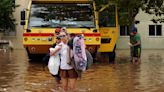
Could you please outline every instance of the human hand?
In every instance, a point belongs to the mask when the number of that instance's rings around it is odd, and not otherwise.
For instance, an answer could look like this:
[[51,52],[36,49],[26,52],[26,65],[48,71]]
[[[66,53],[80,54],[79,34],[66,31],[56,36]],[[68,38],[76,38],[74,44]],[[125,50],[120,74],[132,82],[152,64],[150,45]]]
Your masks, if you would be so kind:
[[50,52],[50,56],[54,55],[54,48],[50,48],[49,50]]
[[52,52],[50,52],[50,56],[53,56],[55,54]]
[[133,46],[129,41],[128,44],[130,47],[134,47]]

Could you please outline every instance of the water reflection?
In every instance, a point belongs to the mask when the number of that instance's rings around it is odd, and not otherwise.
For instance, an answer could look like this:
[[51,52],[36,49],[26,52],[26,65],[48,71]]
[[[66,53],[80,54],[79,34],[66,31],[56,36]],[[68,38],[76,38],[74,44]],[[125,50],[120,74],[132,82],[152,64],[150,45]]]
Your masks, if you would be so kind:
[[24,91],[24,85],[23,87],[24,81],[24,75],[26,71],[27,66],[26,64],[27,58],[25,58],[26,56],[22,50],[16,50],[18,51],[10,52],[9,51],[5,53],[4,52],[0,52],[1,53],[0,56],[0,92],[3,91],[1,92],[5,91],[10,92],[15,92]]
[[[142,54],[142,60],[141,64],[133,64],[129,63],[129,51],[125,50],[120,50],[118,51],[117,52],[117,60],[116,64],[110,64],[110,65],[105,61],[101,63],[92,65],[92,67],[84,73],[82,79],[78,79],[78,83],[77,88],[78,92],[163,92],[164,90],[163,83],[164,85],[164,59],[163,61],[164,55],[162,50],[158,51],[156,50],[149,51],[151,50],[144,50]],[[28,62],[27,55],[26,57],[26,52],[23,50],[16,50],[10,53],[4,53],[0,54],[0,92],[53,92],[50,90],[53,90],[57,88],[57,86],[54,79],[49,73],[46,67],[44,71],[42,64],[40,60],[38,61]]]

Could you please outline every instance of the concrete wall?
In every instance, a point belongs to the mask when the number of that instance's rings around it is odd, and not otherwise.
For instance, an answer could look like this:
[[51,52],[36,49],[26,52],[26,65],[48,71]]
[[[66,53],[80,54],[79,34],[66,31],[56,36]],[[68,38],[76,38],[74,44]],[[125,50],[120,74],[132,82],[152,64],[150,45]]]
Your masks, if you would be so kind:
[[17,7],[14,13],[14,16],[16,20],[17,25],[16,28],[16,36],[6,36],[2,38],[4,39],[11,40],[13,44],[15,50],[16,49],[23,49],[22,41],[23,43],[22,38],[23,30],[23,26],[20,25],[20,11],[26,7],[27,7],[28,3],[29,0],[15,0],[15,2],[18,6],[19,5],[21,6]]
[[[140,13],[136,16],[136,20],[138,20],[141,22],[135,26],[138,28],[138,31],[141,36],[142,44],[142,48],[145,49],[164,49],[164,34],[163,36],[164,32],[164,23],[158,23],[156,24],[149,20],[151,20],[154,16],[155,18],[155,16],[147,14],[142,11],[140,11]],[[149,25],[162,25],[162,36],[155,37],[149,36]],[[129,49],[129,47],[127,43],[129,40],[129,36],[119,36],[119,38],[117,44],[117,48],[120,49]]]
[[[136,20],[140,20],[140,24],[136,25],[137,29],[138,28],[140,35],[141,33],[142,39],[142,44],[143,48],[150,49],[164,49],[164,34],[163,36],[164,32],[164,23],[158,23],[156,24],[151,21],[148,20],[150,20],[154,17],[156,16],[145,14],[144,12],[140,12],[136,17]],[[155,37],[149,36],[149,25],[162,25],[162,36]]]

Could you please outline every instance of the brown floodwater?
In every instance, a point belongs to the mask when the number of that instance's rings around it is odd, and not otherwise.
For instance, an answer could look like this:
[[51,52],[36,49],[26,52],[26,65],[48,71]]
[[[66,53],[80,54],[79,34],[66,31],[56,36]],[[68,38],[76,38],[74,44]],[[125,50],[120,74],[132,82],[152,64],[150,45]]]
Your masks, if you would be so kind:
[[[114,64],[108,64],[107,61],[107,56],[104,55],[103,58],[99,59],[99,63],[94,64],[91,68],[84,73],[81,79],[78,79],[77,84],[77,92],[164,92],[164,54],[164,50],[143,50],[142,53],[142,59],[141,64],[133,64],[129,62],[129,51],[127,50],[117,50],[117,54],[116,63]],[[13,52],[9,52],[9,51],[5,53],[2,51],[0,51],[0,92],[52,92],[52,90],[57,89],[57,86],[54,79],[49,73],[47,68],[43,69],[43,65],[40,60],[36,60],[30,63],[24,50],[14,50]],[[61,92],[59,91],[54,91],[57,92]]]

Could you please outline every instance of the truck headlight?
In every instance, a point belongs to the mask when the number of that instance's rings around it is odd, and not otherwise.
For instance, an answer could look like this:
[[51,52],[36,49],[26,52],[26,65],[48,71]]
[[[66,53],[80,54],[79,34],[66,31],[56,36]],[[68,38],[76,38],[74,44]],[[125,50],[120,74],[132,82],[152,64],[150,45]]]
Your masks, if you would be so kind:
[[25,41],[27,41],[29,39],[25,37],[24,40]]

